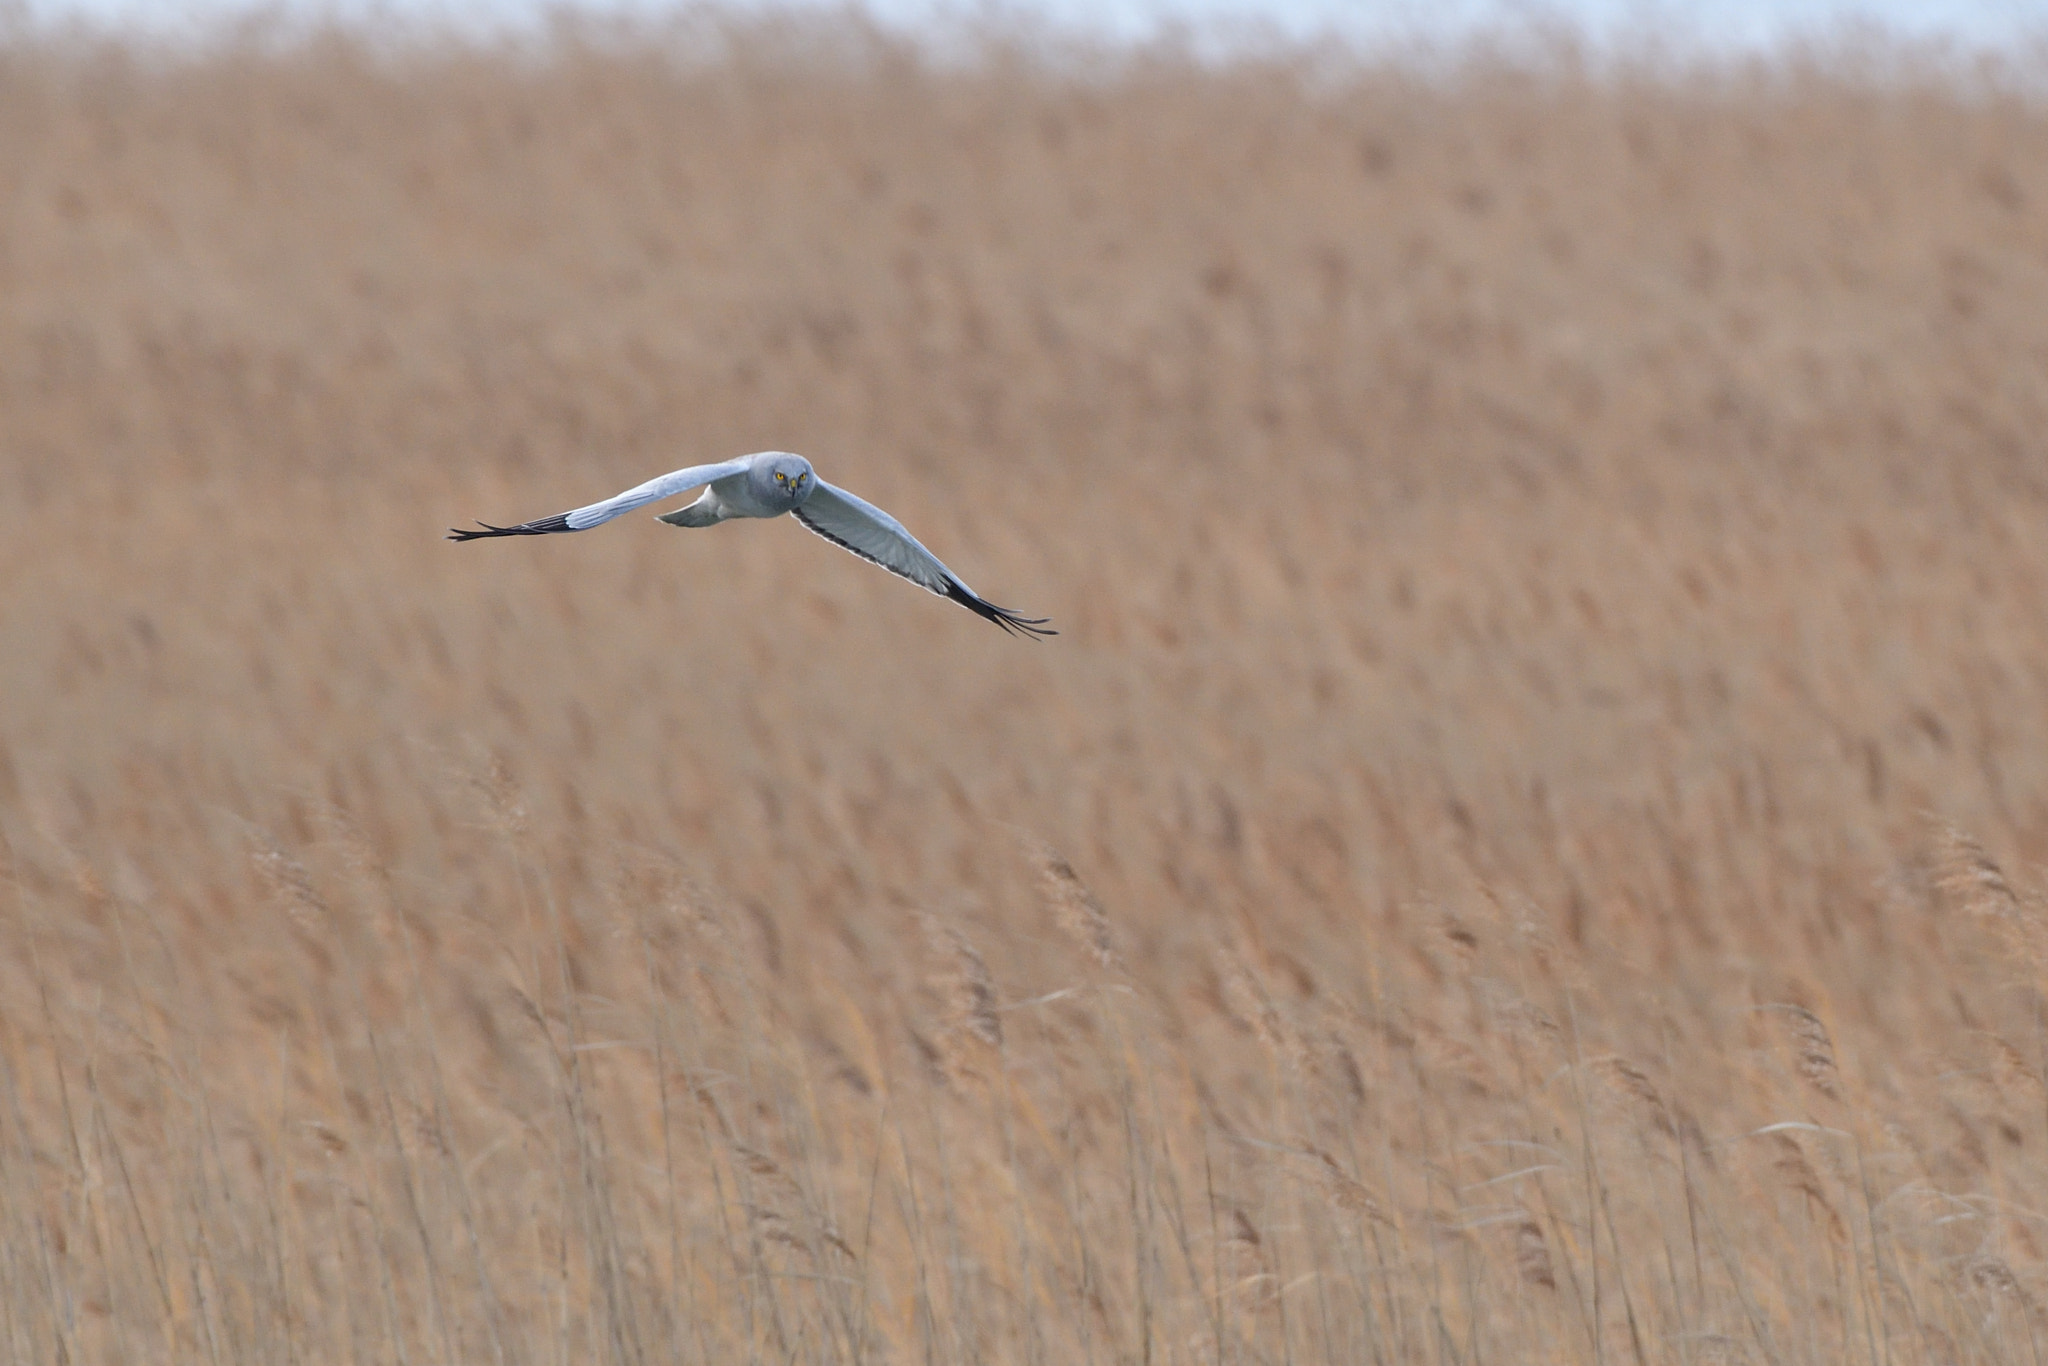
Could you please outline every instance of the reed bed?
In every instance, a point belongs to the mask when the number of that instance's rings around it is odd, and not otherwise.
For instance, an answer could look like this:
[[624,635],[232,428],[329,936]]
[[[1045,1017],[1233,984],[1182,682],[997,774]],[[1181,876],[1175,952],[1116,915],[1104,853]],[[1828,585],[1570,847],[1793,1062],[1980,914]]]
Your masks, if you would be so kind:
[[[1891,61],[1659,72],[1475,55],[1446,69],[1287,55],[1207,63],[1166,50],[1080,65],[1005,39],[942,62],[848,20],[724,21],[624,34],[565,28],[539,52],[325,34],[166,55],[20,32],[0,48],[0,1335],[8,1359],[71,1362],[1996,1363],[2039,1361],[2048,1333],[2048,476],[2048,116],[2026,91]],[[595,535],[452,547],[445,526],[556,512],[686,462],[787,448],[901,517],[988,597],[1054,617],[1056,641],[1020,643],[780,522],[678,534],[638,516]]]

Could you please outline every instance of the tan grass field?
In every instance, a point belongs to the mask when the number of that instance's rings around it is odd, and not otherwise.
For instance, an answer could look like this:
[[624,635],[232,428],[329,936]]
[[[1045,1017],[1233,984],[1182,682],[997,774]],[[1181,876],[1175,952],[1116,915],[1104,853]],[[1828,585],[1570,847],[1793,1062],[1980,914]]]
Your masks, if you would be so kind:
[[[84,1363],[2006,1363],[2048,1349],[2048,108],[1993,89],[1816,66],[1662,81],[1473,63],[1453,74],[1152,57],[1079,77],[1013,51],[947,66],[825,23],[514,54],[432,47],[380,58],[341,38],[171,62],[17,37],[0,61],[0,1359]],[[1055,618],[1057,640],[1022,643],[780,521],[678,533],[639,514],[591,535],[451,546],[445,527],[558,512],[681,464],[786,448],[890,510],[991,599]]]

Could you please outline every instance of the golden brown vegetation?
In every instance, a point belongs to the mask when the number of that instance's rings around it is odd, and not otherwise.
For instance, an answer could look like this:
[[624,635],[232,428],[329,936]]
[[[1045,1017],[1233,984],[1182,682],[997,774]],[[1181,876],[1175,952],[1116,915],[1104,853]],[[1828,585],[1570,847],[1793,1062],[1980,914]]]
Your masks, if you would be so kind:
[[[1997,91],[1797,69],[1655,81],[1475,65],[1448,75],[1145,58],[1078,77],[1012,52],[948,68],[832,26],[728,31],[722,45],[564,43],[545,59],[439,48],[378,56],[339,38],[176,62],[20,40],[0,54],[0,905],[0,1353],[23,1362],[2000,1362],[2033,1360],[2048,1332],[2048,916],[2037,871],[2048,827],[2048,113]],[[590,536],[452,547],[446,525],[552,513],[680,464],[778,446],[893,510],[988,596],[1056,618],[1057,641],[1023,644],[783,523],[678,534],[639,516]]]

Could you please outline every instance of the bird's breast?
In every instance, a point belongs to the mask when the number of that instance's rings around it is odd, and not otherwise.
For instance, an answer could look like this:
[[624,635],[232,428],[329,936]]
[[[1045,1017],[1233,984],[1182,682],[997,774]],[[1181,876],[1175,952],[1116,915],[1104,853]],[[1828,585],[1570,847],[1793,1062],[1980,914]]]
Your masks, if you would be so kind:
[[745,481],[735,481],[735,487],[717,489],[720,498],[729,510],[731,516],[754,518],[764,518],[779,515],[789,510],[791,504],[780,490],[764,491]]

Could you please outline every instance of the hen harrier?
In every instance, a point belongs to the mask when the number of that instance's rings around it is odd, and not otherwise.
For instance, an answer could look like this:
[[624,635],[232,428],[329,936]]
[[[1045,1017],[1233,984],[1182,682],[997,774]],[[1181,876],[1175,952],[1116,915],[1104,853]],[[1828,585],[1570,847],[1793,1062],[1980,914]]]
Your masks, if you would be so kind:
[[506,528],[479,523],[481,530],[451,529],[449,538],[458,542],[491,537],[546,534],[587,530],[643,506],[703,486],[704,492],[693,502],[657,519],[678,527],[704,527],[732,518],[768,518],[791,512],[804,526],[831,542],[942,597],[946,597],[1012,633],[1033,636],[1055,635],[1043,619],[1028,618],[982,599],[889,514],[846,491],[818,479],[807,459],[785,452],[763,452],[718,463],[687,468],[663,475],[599,503]]

